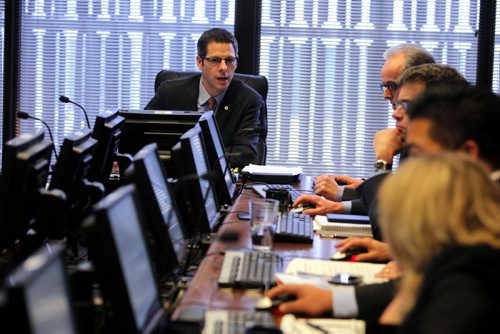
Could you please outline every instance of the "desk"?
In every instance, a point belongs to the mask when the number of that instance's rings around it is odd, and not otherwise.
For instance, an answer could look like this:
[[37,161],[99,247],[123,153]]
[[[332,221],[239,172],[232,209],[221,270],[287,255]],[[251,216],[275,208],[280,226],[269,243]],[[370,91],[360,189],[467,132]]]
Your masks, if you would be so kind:
[[[201,262],[190,284],[178,306],[172,316],[172,321],[176,319],[181,311],[192,306],[200,306],[207,309],[253,310],[257,299],[263,294],[260,290],[219,288],[217,283],[224,256],[220,253],[231,248],[252,248],[250,221],[238,220],[236,213],[240,211],[248,211],[248,201],[257,195],[250,189],[244,189],[242,193],[236,200],[230,212],[225,219],[218,233],[233,232],[238,233],[240,237],[236,242],[224,243],[216,239],[209,248],[204,258]],[[284,269],[290,260],[296,257],[326,259],[330,257],[334,251],[334,246],[339,240],[321,238],[315,234],[313,244],[281,243],[277,242],[273,243],[273,251],[279,254],[283,259],[283,267]],[[300,189],[311,189],[311,178],[304,177],[301,183],[296,186]]]

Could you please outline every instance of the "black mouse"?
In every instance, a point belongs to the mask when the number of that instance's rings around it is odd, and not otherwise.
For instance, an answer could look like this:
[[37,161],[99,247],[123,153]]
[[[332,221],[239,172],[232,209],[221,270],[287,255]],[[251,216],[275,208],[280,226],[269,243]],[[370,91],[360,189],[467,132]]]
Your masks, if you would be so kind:
[[283,294],[270,298],[266,296],[262,297],[258,300],[257,300],[255,308],[257,310],[268,310],[277,307],[282,303],[284,302],[296,300],[296,296],[295,295],[287,294]]
[[368,252],[367,251],[367,249],[363,247],[354,247],[350,248],[344,252],[340,252],[338,251],[333,254],[330,258],[332,260],[348,260],[352,258],[355,255]]

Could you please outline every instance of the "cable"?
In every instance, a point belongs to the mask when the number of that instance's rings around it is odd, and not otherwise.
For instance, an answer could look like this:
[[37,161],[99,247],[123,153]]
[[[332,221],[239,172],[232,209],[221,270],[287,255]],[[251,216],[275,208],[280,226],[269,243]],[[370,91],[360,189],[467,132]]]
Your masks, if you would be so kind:
[[20,112],[22,111],[18,112],[17,113],[18,118],[23,119],[33,119],[41,122],[47,129],[51,140],[53,145],[52,146],[53,152],[56,159],[57,161],[58,157],[57,152],[56,152],[54,139],[50,128],[46,122],[39,118],[32,116],[25,112]]

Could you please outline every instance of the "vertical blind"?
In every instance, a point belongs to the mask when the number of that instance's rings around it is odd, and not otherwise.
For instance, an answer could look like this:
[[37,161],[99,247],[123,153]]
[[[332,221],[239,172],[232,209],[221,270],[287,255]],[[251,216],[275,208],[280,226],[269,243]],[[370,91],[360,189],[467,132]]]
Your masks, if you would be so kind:
[[[0,112],[2,116],[0,119],[0,143],[3,143],[3,124],[4,92],[4,71],[5,37],[5,0],[1,0],[0,3],[0,51],[1,55],[0,64],[0,77],[2,78],[0,81]],[[1,153],[2,149],[2,145],[0,145],[0,160],[2,156]]]
[[[308,0],[262,0],[262,22],[260,72],[268,78],[270,86],[268,97],[269,127],[267,164],[303,166],[305,172],[313,175],[327,172],[360,176],[371,175],[373,162],[372,137],[377,130],[393,125],[389,107],[378,88],[383,51],[390,46],[404,42],[418,42],[429,50],[437,61],[455,66],[472,83],[475,77],[477,42],[474,34],[478,24],[479,0],[383,0]],[[117,107],[143,108],[154,94],[154,78],[159,69],[195,70],[196,42],[200,34],[208,28],[221,27],[233,31],[235,1],[205,0],[23,0],[22,4],[21,33],[20,110],[41,118],[51,125],[58,148],[65,136],[85,126],[85,118],[77,107],[58,102],[59,95],[65,95],[87,108],[92,124],[98,112]],[[500,50],[497,19],[494,88],[498,92]],[[25,132],[42,126],[30,120],[22,120],[20,131]]]
[[[64,95],[85,108],[93,125],[97,113],[113,108],[142,109],[154,95],[154,82],[156,74],[162,69],[169,68],[180,70],[196,70],[196,42],[203,31],[216,26],[233,31],[235,1],[198,0],[194,1],[84,0],[23,1],[21,28],[20,110],[46,121],[52,127],[57,149],[61,145],[63,138],[87,125],[82,111],[74,105],[59,103],[59,96]],[[42,124],[31,120],[21,120],[21,132],[31,131],[35,128],[43,128]]]
[[492,87],[493,91],[500,94],[500,1],[497,0],[495,23],[495,34],[494,57]]
[[379,89],[381,68],[384,62],[383,53],[389,46],[407,42],[420,44],[433,54],[437,62],[450,64],[460,71],[470,82],[474,81],[476,74],[477,39],[474,35],[478,22],[479,2],[474,0],[460,1],[408,1],[401,0],[383,1],[363,0],[355,1],[341,0],[319,1],[283,1],[263,0],[260,69],[262,74],[268,77],[270,84],[268,103],[269,115],[269,148],[267,162],[303,166],[309,174],[334,173],[361,177],[373,174],[374,153],[372,146],[372,140],[376,131],[394,125],[390,115],[392,111]]

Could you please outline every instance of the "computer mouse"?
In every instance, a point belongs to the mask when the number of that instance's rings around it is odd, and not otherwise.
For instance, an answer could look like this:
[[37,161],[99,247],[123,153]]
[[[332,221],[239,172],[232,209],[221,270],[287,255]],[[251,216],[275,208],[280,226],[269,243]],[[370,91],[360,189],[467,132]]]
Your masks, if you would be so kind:
[[363,247],[352,247],[354,248],[350,248],[344,252],[337,251],[329,258],[332,260],[348,260],[352,258],[355,255],[368,252],[367,251],[367,249]]
[[256,303],[255,309],[260,311],[267,310],[277,307],[282,303],[284,302],[296,300],[296,296],[295,295],[287,294],[282,294],[271,298],[264,296],[258,299]]
[[302,213],[304,210],[311,209],[315,208],[316,207],[310,204],[306,204],[306,205],[299,204],[299,205],[291,209],[290,208],[290,212],[298,213]]
[[302,212],[304,209],[305,208],[301,205],[298,206],[291,209],[290,208],[290,212],[297,213],[302,213]]

